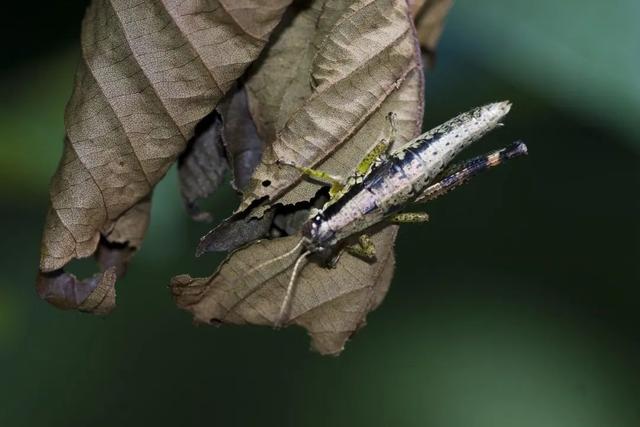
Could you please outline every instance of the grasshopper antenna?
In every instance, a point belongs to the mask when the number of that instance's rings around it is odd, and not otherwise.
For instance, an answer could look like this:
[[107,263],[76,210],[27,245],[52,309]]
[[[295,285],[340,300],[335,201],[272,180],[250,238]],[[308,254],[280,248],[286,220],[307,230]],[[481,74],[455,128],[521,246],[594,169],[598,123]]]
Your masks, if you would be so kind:
[[[290,256],[298,250],[303,245],[305,241],[303,236],[298,242],[292,249],[281,255],[277,257],[261,263],[235,278],[231,283],[232,287],[236,285],[239,281],[248,276],[252,274],[270,264],[277,262]],[[240,303],[250,296],[260,288],[261,288],[261,284],[252,289],[247,293],[241,297],[238,301],[228,308],[222,318],[222,322],[226,318],[228,314],[234,310]],[[279,273],[278,272],[271,276],[272,277]],[[290,264],[286,267],[287,269]]]
[[261,263],[254,267],[253,267],[246,272],[242,274],[232,282],[234,284],[244,278],[269,265],[277,262],[290,256],[300,249],[306,239],[301,238],[297,244],[290,250],[283,254],[275,258],[266,261]]
[[281,305],[279,314],[276,321],[274,325],[275,329],[281,327],[284,322],[285,318],[291,299],[293,295],[295,280],[297,276],[302,263],[311,252],[312,251],[305,251],[299,256],[294,265],[292,273],[286,291],[285,296]]

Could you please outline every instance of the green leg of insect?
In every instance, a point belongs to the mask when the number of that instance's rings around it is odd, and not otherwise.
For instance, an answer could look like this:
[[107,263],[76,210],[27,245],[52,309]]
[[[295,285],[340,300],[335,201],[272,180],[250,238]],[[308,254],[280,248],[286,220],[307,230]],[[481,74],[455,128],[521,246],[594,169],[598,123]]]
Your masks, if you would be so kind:
[[394,113],[389,113],[387,119],[389,122],[389,134],[388,139],[384,139],[377,144],[363,159],[356,168],[356,173],[346,181],[340,177],[335,176],[323,171],[311,168],[296,165],[292,163],[281,161],[278,163],[295,168],[303,174],[311,178],[330,185],[331,187],[329,193],[331,199],[338,198],[348,186],[353,184],[359,178],[367,174],[371,168],[388,150],[394,141],[397,133],[396,123],[396,117]]
[[347,180],[320,170],[301,166],[289,162],[279,161],[279,164],[287,165],[296,169],[303,174],[311,178],[330,185],[329,195],[331,200],[339,198],[345,192],[348,187],[368,173],[372,166],[385,155],[395,140],[397,134],[396,117],[395,113],[388,113],[387,118],[389,125],[388,138],[381,141],[366,155],[356,168],[355,174]]
[[345,182],[342,188],[332,188],[330,195],[331,200],[336,200],[346,193],[350,187],[362,180],[364,176],[368,174],[372,167],[379,162],[383,161],[390,148],[395,141],[397,133],[396,118],[395,113],[389,113],[387,117],[389,128],[387,138],[383,139],[372,148],[356,167],[355,171]]
[[399,213],[394,215],[390,217],[390,221],[397,224],[408,223],[414,223],[427,222],[429,219],[429,215],[424,212],[408,212],[404,213]]
[[374,244],[368,235],[362,233],[359,237],[358,244],[347,246],[346,250],[351,254],[369,260],[375,259],[376,255],[376,249]]
[[373,165],[387,153],[390,147],[395,141],[397,134],[396,117],[395,113],[390,113],[386,116],[389,123],[388,137],[382,140],[377,144],[374,147],[363,159],[356,168],[356,176],[363,176],[367,174]]
[[281,161],[278,162],[281,164],[286,165],[294,168],[301,172],[302,174],[311,178],[318,181],[331,185],[330,192],[331,196],[340,192],[344,187],[344,182],[343,178],[332,175],[323,171],[311,168],[296,165],[292,163]]

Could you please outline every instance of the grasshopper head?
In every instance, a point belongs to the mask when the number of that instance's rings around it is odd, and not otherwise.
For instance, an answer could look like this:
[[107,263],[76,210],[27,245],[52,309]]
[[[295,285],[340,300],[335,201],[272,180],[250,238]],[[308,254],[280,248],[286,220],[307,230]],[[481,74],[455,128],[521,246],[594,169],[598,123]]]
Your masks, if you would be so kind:
[[303,226],[302,230],[302,234],[308,243],[306,245],[309,250],[313,252],[320,252],[333,246],[335,233],[330,229],[328,224],[326,221],[323,213],[320,211],[310,217]]

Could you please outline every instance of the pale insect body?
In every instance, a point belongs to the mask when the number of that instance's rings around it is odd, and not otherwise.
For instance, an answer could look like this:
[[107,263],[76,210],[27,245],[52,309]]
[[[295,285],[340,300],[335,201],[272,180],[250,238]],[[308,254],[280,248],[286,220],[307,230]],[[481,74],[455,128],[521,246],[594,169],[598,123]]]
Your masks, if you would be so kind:
[[527,153],[526,146],[520,142],[484,156],[480,156],[463,163],[451,173],[432,185],[433,180],[441,174],[456,155],[464,148],[500,124],[500,120],[509,112],[511,104],[507,102],[497,102],[473,109],[456,117],[410,141],[388,155],[385,154],[390,144],[384,141],[377,145],[358,167],[355,175],[344,181],[312,169],[294,166],[315,179],[325,180],[332,184],[330,200],[319,210],[312,211],[309,218],[303,225],[300,240],[292,250],[252,269],[242,277],[302,250],[295,263],[275,326],[279,326],[285,321],[286,313],[293,291],[297,273],[306,257],[312,254],[320,254],[325,259],[338,256],[343,242],[353,236],[360,235],[360,245],[347,248],[367,258],[375,258],[375,249],[362,232],[382,222],[424,222],[429,217],[423,213],[400,213],[410,203],[430,200],[458,186],[477,173],[499,164],[503,161]]
[[330,202],[303,227],[303,238],[309,240],[308,246],[316,250],[330,248],[343,239],[362,231],[380,222],[386,217],[401,210],[424,191],[432,181],[462,149],[497,126],[510,109],[510,102],[500,102],[487,105],[462,114],[419,136],[389,155],[387,159],[376,166],[358,183],[354,185],[338,199]]

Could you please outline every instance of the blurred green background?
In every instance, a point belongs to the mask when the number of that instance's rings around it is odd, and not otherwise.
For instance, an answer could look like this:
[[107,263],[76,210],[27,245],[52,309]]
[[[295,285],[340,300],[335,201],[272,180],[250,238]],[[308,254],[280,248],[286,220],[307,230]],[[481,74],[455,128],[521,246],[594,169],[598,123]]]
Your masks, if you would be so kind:
[[[188,314],[176,309],[166,288],[170,277],[178,273],[209,274],[220,257],[192,258],[195,242],[208,227],[191,223],[182,211],[173,170],[155,192],[152,223],[146,243],[118,288],[118,309],[106,319],[56,310],[35,297],[34,286],[40,235],[47,203],[47,186],[62,149],[64,105],[70,93],[77,56],[80,21],[86,2],[13,2],[4,9],[0,118],[0,426],[267,425],[392,425],[450,427],[636,427],[640,425],[640,305],[638,169],[640,101],[640,4],[637,0],[599,1],[505,0],[457,1],[443,37],[435,70],[428,71],[425,127],[430,127],[469,107],[505,98],[515,102],[506,127],[486,138],[470,155],[522,138],[530,145],[530,156],[500,168],[427,207],[432,219],[428,225],[404,226],[397,243],[398,270],[386,302],[369,317],[369,325],[353,338],[340,358],[321,357],[308,351],[308,339],[300,328],[276,332],[267,328],[193,327]],[[234,209],[234,196],[228,188],[214,198],[218,219]],[[78,267],[83,272],[93,271],[91,263]]]

